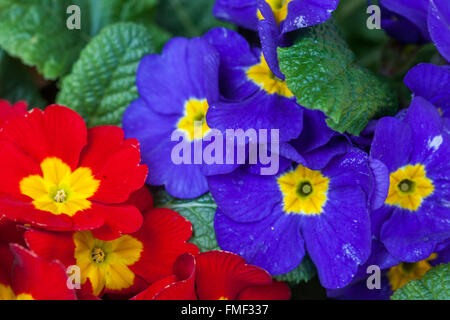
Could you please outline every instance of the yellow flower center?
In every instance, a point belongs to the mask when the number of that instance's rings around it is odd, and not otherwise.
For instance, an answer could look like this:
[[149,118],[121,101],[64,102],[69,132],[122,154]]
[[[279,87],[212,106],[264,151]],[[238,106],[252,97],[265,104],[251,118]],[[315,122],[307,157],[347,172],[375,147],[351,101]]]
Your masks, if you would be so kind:
[[329,179],[323,176],[320,171],[314,171],[300,165],[296,169],[286,173],[277,179],[278,184],[283,196],[284,211],[287,213],[314,215],[320,215],[327,200],[327,194],[329,183]]
[[124,235],[117,239],[112,241],[103,241],[95,238],[90,231],[75,232],[73,236],[75,247],[74,257],[81,272],[81,281],[83,285],[89,278],[92,285],[94,294],[99,295],[105,287],[112,290],[119,290],[131,287],[134,284],[135,274],[128,268],[140,259],[143,248],[143,243],[129,235]]
[[425,167],[420,164],[415,165],[407,165],[390,174],[390,186],[388,195],[385,203],[391,205],[397,206],[407,210],[415,211],[419,208],[423,200],[433,193],[434,187],[431,180],[426,175]]
[[388,272],[388,276],[391,286],[394,291],[402,287],[412,280],[420,279],[426,272],[432,268],[429,261],[434,259],[438,256],[436,254],[432,254],[429,258],[418,262],[412,263],[402,263],[398,265],[391,268]]
[[185,112],[185,116],[178,121],[177,128],[183,131],[187,134],[187,138],[191,141],[195,139],[202,139],[210,130],[207,124],[206,119],[206,115],[209,105],[206,99],[201,100],[193,99],[189,99],[185,104],[184,108]]
[[0,284],[0,300],[34,300],[34,299],[31,294],[23,293],[20,294],[16,296],[11,287],[6,285]]
[[294,96],[287,86],[286,82],[280,79],[273,74],[268,65],[263,54],[261,54],[261,63],[253,66],[248,69],[246,73],[248,79],[252,81],[264,90],[269,94],[276,94],[290,98]]
[[87,199],[94,195],[100,185],[100,181],[95,179],[92,174],[91,169],[82,167],[78,168],[72,172],[70,167],[58,158],[45,158],[40,165],[42,171],[42,175],[31,175],[20,180],[20,189],[21,193],[28,196],[33,199],[33,204],[36,209],[48,212],[57,215],[64,214],[72,216],[78,212],[87,209],[91,207],[91,202]]
[[[288,5],[291,0],[266,0],[266,1],[270,6],[271,8],[278,25],[283,21],[286,19],[288,12]],[[260,10],[259,9],[257,13],[258,17],[259,20],[265,19],[261,13]]]
[[106,256],[105,252],[100,248],[94,248],[92,251],[91,255],[92,259],[95,263],[100,263],[104,261]]

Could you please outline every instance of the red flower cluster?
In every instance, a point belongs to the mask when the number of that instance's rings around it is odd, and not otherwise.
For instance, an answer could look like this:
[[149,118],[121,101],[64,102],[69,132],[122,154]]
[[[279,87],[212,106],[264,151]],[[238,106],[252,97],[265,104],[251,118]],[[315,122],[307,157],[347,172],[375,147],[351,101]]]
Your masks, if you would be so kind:
[[[192,224],[176,212],[162,208],[153,208],[152,196],[144,184],[147,174],[147,166],[141,165],[139,145],[135,139],[125,139],[120,127],[106,126],[87,129],[83,120],[77,113],[65,107],[53,105],[43,111],[35,109],[27,113],[20,105],[12,107],[3,103],[0,107],[0,118],[3,122],[0,138],[0,214],[0,271],[0,299],[97,299],[106,295],[111,298],[154,299],[289,299],[290,291],[286,284],[274,281],[267,272],[255,266],[247,265],[241,257],[228,252],[211,252],[199,253],[199,248],[188,242],[192,233]],[[71,269],[70,278],[66,271]]]

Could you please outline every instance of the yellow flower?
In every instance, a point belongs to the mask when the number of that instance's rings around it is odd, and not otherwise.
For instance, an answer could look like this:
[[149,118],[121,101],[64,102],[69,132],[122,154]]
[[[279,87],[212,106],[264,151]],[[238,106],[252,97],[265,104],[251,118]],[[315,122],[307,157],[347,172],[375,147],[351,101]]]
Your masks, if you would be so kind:
[[105,287],[112,290],[119,290],[128,288],[133,285],[135,278],[134,272],[128,268],[140,259],[143,249],[143,245],[141,242],[129,235],[124,235],[117,239],[112,241],[103,241],[95,238],[90,231],[83,231],[74,233],[73,238],[75,245],[75,249],[74,256],[76,260],[76,265],[81,269],[81,283],[83,284],[89,279],[92,285],[94,295],[99,295]]
[[51,157],[43,160],[40,166],[42,171],[42,176],[38,175],[31,175],[20,180],[20,189],[21,193],[28,196],[33,199],[33,204],[36,209],[49,212],[56,215],[65,214],[71,216],[75,215],[79,211],[87,209],[91,207],[91,202],[87,199],[93,196],[99,187],[100,181],[94,178],[90,168],[81,167],[72,172],[70,167],[59,158]]

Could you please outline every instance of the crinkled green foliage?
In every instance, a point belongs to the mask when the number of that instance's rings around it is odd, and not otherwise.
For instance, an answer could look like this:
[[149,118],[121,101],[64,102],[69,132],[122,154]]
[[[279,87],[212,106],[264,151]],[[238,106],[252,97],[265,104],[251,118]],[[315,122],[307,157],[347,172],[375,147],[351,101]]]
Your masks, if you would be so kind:
[[368,70],[355,64],[355,56],[346,43],[341,37],[334,20],[305,30],[292,47],[278,48],[281,71],[285,74],[287,85],[297,98],[298,103],[309,109],[320,110],[328,116],[327,123],[331,128],[341,133],[346,132],[357,136],[364,128],[370,119],[382,116],[394,114],[397,110],[397,97],[395,93],[386,81],[376,76]]
[[69,107],[80,113],[89,127],[101,125],[120,125],[123,112],[138,95],[136,87],[136,71],[141,58],[145,55],[153,52],[153,48],[148,30],[144,26],[132,23],[118,23],[105,27],[83,50],[79,59],[74,66],[72,73],[63,79],[61,89],[57,97],[58,103]]
[[[69,73],[74,63],[78,58],[81,51],[93,36],[97,35],[104,26],[118,22],[134,22],[142,24],[152,30],[157,28],[153,23],[153,15],[158,0],[26,0],[0,0],[0,46],[13,56],[19,58],[27,65],[36,66],[38,70],[45,78],[54,79]],[[72,5],[79,6],[81,13],[81,29],[68,30],[66,23],[72,12],[67,13],[67,8]],[[167,33],[163,31],[159,33],[153,32],[163,44],[168,38]]]

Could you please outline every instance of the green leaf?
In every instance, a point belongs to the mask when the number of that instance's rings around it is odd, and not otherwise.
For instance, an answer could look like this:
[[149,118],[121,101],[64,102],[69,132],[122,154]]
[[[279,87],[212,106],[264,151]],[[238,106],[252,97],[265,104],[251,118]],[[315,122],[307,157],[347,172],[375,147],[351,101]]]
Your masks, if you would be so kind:
[[401,288],[395,291],[395,292],[391,298],[393,300],[450,300],[450,264],[441,264],[431,269],[420,279],[411,281]]
[[184,200],[175,198],[171,196],[162,188],[158,188],[154,193],[155,207],[169,208],[179,213],[193,224],[193,235],[190,241],[196,245],[200,250],[202,252],[214,250],[219,250],[215,235],[214,224],[214,218],[217,206],[210,193],[208,193],[196,199],[190,200]]
[[84,33],[85,26],[83,25],[81,30],[69,30],[66,25],[67,16],[66,11],[68,6],[78,1],[66,0],[42,0],[38,1],[32,0],[0,0],[0,44],[11,56],[18,57],[27,65],[36,66],[39,72],[49,79],[55,79],[68,72],[82,49],[90,38]]
[[[10,55],[20,58],[25,64],[37,67],[38,71],[48,79],[55,79],[70,72],[74,63],[78,58],[81,51],[93,36],[97,35],[104,26],[118,22],[136,22],[154,29],[152,17],[158,0],[24,0],[0,0],[0,44]],[[71,14],[67,14],[66,10],[71,5],[79,5],[81,13],[81,30],[68,30],[66,23]]]
[[215,1],[213,0],[161,0],[158,9],[158,13],[156,17],[157,23],[165,29],[177,36],[192,37],[200,36],[212,28],[217,27],[222,27],[235,28],[231,25],[220,21],[214,18],[212,11]]
[[143,56],[154,51],[147,29],[143,26],[131,23],[118,23],[104,28],[100,34],[94,38],[82,52],[80,58],[74,66],[72,73],[63,79],[61,90],[57,97],[57,102],[76,110],[84,119],[89,127],[101,125],[120,125],[122,114],[129,104],[138,97],[135,81],[138,64]]
[[316,270],[314,265],[309,256],[305,256],[299,266],[294,269],[288,273],[280,275],[275,276],[276,279],[280,281],[285,281],[290,283],[294,285],[298,284],[301,282],[306,282],[312,279],[316,274]]
[[309,109],[321,110],[328,116],[327,123],[331,128],[341,133],[346,132],[358,136],[370,119],[387,115],[393,115],[397,109],[397,98],[394,91],[390,87],[387,82],[377,77],[368,70],[355,64],[355,56],[346,43],[341,37],[333,20],[326,23],[306,29],[302,35],[293,46],[286,48],[278,48],[278,52],[281,70],[286,76],[287,85],[297,98],[298,103]]
[[29,73],[29,70],[16,59],[9,57],[4,51],[0,50],[0,98],[7,100],[13,103],[20,101],[27,101],[29,108],[37,107],[41,108],[45,106],[46,103],[41,96],[38,89],[35,85]]

